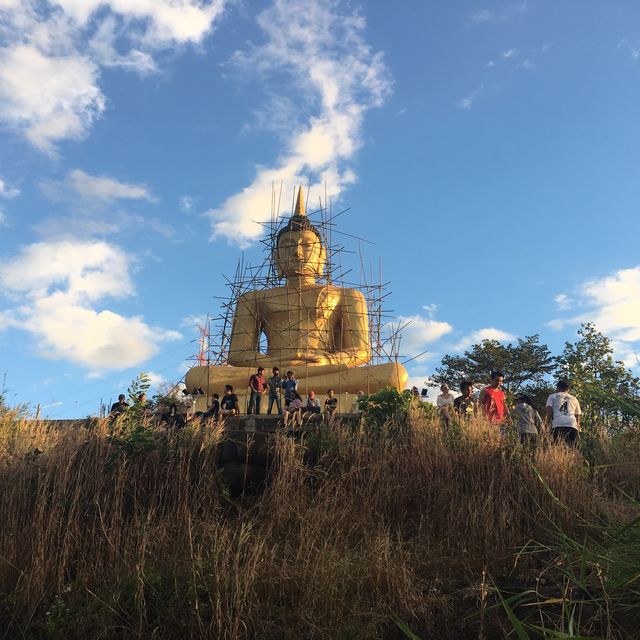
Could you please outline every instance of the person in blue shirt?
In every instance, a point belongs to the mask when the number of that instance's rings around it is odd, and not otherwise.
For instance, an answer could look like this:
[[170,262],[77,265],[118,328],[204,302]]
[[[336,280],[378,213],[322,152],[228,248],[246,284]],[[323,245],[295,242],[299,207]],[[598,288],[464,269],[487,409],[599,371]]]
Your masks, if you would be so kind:
[[291,401],[294,397],[294,392],[297,391],[298,384],[298,380],[295,379],[293,371],[287,371],[285,380],[282,383],[282,388],[284,391],[285,407],[288,407]]

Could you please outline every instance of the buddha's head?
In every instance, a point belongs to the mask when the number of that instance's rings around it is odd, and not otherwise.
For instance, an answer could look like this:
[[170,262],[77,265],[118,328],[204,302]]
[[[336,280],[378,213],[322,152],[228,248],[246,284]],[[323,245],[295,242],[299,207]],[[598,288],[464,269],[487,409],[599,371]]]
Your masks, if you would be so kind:
[[277,272],[279,277],[300,276],[318,278],[323,276],[326,262],[326,251],[320,234],[305,214],[302,190],[300,188],[294,213],[286,226],[282,228],[278,234],[273,257]]

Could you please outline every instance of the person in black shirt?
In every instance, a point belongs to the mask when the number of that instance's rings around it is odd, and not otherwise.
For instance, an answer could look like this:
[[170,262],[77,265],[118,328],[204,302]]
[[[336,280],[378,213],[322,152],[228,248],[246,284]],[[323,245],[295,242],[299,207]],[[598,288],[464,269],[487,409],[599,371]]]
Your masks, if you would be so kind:
[[477,408],[476,403],[472,396],[473,387],[471,383],[467,381],[463,381],[460,385],[460,390],[462,395],[458,396],[454,401],[454,410],[460,419],[468,419],[475,415]]
[[329,389],[324,404],[324,416],[327,423],[331,422],[336,411],[338,403],[338,399],[335,395],[334,389]]
[[216,393],[213,394],[213,399],[211,409],[210,409],[214,419],[217,423],[218,420],[220,409],[219,395]]
[[113,418],[117,418],[119,416],[125,413],[129,405],[125,400],[125,395],[121,393],[118,397],[118,402],[113,404],[111,407],[109,416]]
[[274,402],[277,404],[278,415],[282,415],[282,405],[280,395],[283,381],[280,375],[278,366],[272,369],[272,377],[268,378],[269,397],[267,414],[271,414]]
[[224,395],[220,403],[221,413],[222,417],[229,416],[234,416],[239,414],[238,396],[233,393],[233,387],[230,385],[225,385],[224,391]]

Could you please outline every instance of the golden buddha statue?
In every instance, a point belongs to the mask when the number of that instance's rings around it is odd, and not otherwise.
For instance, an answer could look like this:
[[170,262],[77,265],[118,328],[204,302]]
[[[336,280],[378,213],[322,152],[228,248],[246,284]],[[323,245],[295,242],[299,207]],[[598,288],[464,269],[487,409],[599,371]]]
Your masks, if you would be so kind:
[[[355,393],[361,389],[370,394],[388,385],[402,389],[408,377],[403,366],[396,363],[369,365],[371,358],[367,305],[364,295],[356,289],[344,288],[318,281],[323,278],[327,257],[320,233],[305,214],[303,190],[299,188],[295,210],[288,223],[278,234],[272,257],[278,275],[286,280],[284,286],[246,292],[238,299],[233,322],[227,365],[192,368],[185,378],[187,389],[202,388],[207,396],[221,392],[225,384],[232,384],[240,393],[247,387],[249,377],[259,365],[268,371],[277,366],[281,371],[292,370],[299,381],[298,392],[305,393],[312,390],[323,393],[330,387],[338,393]],[[265,353],[258,351],[263,334],[267,345]]]

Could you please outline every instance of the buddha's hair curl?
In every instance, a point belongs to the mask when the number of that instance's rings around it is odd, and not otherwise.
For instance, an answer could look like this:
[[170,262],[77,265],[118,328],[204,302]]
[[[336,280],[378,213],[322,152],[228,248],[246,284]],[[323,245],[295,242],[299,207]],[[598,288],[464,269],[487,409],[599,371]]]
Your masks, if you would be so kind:
[[282,236],[287,233],[294,232],[309,231],[313,232],[321,243],[323,240],[320,232],[311,222],[307,216],[293,215],[289,220],[287,224],[279,230],[276,240],[276,245],[279,243]]

